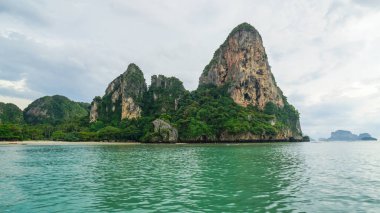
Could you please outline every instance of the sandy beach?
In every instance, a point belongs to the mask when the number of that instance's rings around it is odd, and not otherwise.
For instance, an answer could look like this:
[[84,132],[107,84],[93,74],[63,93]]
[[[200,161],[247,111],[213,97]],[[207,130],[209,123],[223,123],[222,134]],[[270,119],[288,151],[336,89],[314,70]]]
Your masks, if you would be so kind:
[[2,141],[1,143],[0,141],[0,145],[135,145],[140,144],[142,143],[136,142],[75,142],[55,141]]

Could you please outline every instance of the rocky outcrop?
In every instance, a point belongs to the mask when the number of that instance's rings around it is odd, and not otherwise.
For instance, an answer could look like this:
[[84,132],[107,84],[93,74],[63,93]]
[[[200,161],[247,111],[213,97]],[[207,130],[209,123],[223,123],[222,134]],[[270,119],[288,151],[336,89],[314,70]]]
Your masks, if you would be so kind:
[[108,86],[105,92],[105,95],[101,98],[95,98],[91,105],[90,122],[94,122],[100,119],[109,121],[115,119],[119,121],[125,119],[135,119],[140,117],[142,112],[142,107],[143,97],[147,89],[146,83],[142,72],[138,66],[132,63],[128,67],[126,71],[121,75],[112,81]]
[[[237,134],[233,134],[226,131],[223,132],[217,140],[229,142],[250,141],[304,141],[302,135],[296,134],[290,129],[292,128],[284,128],[276,134],[265,134],[265,133],[260,135],[258,134],[254,134],[250,132],[245,132]],[[276,124],[272,123],[272,127]]]
[[57,124],[74,119],[83,117],[88,115],[88,108],[86,108],[87,104],[75,102],[63,96],[56,95],[54,96],[46,96],[38,99],[33,102],[24,110],[23,114],[25,122],[29,124],[39,124],[44,123],[53,124]]
[[253,27],[247,23],[243,23],[235,28],[230,34],[225,42],[216,51],[211,62],[205,68],[199,80],[199,85],[211,84],[219,86],[228,86],[228,90],[232,99],[238,104],[242,106],[254,105],[261,109],[265,107],[268,102],[274,103],[280,107],[284,107],[284,101],[282,92],[277,86],[269,65],[262,39],[258,31]]
[[144,100],[144,111],[148,114],[159,114],[173,112],[177,110],[179,106],[179,102],[182,97],[188,92],[184,87],[182,82],[178,79],[174,77],[166,77],[163,75],[153,75],[151,78],[151,84],[147,93]]
[[[281,141],[296,140],[302,140],[302,134],[299,121],[299,113],[293,106],[289,104],[277,84],[271,71],[261,36],[256,29],[247,23],[243,23],[235,28],[230,34],[226,40],[215,53],[212,60],[205,68],[199,80],[199,88],[191,93],[185,90],[181,81],[173,77],[166,77],[162,75],[152,76],[151,85],[147,88],[142,71],[134,64],[130,64],[125,72],[109,84],[103,97],[95,98],[91,105],[90,122],[99,120],[112,125],[120,125],[120,121],[124,119],[135,119],[137,120],[123,122],[125,125],[141,129],[141,125],[146,125],[156,118],[163,118],[172,122],[180,131],[180,141],[232,141],[277,140]],[[141,139],[145,141],[163,142],[173,142],[178,140],[178,130],[165,121],[159,119],[154,121],[154,132],[147,131],[151,126],[144,128],[145,133]]]
[[99,108],[101,103],[101,99],[98,95],[97,97],[95,97],[91,104],[90,113],[90,120],[89,118],[90,123],[95,122],[98,120],[99,114]]
[[14,104],[10,103],[4,103],[0,102],[0,124],[9,123],[22,123],[23,120],[23,116],[22,111],[19,107]]
[[149,140],[152,142],[177,142],[178,138],[178,132],[176,128],[175,128],[167,122],[161,119],[157,119],[152,122],[154,126],[154,133],[151,139]]
[[[261,36],[255,28],[247,23],[243,23],[234,28],[225,41],[216,51],[211,61],[205,68],[199,79],[199,86],[214,85],[220,88],[226,88],[229,95],[238,105],[245,107],[251,105],[256,107],[264,112],[269,104],[276,111],[273,115],[277,116],[278,120],[287,126],[275,136],[259,136],[248,133],[237,135],[231,135],[226,132],[222,134],[222,139],[231,140],[246,140],[267,139],[272,138],[275,140],[284,140],[289,139],[302,140],[302,133],[297,110],[288,103],[281,90],[277,85],[271,70]],[[275,121],[270,124],[275,125]],[[292,116],[287,115],[292,114]]]
[[258,141],[302,141],[302,137],[293,137],[293,133],[289,130],[285,130],[279,134],[271,136],[269,135],[256,135],[249,132],[237,134],[231,134],[227,132],[223,132],[218,140],[227,142],[231,142]]

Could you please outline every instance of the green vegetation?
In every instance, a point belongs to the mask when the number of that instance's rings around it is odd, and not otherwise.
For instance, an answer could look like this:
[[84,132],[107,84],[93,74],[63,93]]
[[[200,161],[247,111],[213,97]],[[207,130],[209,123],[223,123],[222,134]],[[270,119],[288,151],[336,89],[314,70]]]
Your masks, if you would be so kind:
[[143,73],[140,68],[136,65],[132,63],[132,64],[129,65],[127,69],[128,71],[123,74],[123,78],[125,85],[128,85],[128,90],[124,91],[126,92],[126,96],[131,97],[132,97],[134,101],[138,104],[142,103],[143,99],[143,93],[145,93],[147,89]]
[[0,102],[0,124],[3,123],[3,124],[14,123],[19,124],[23,122],[23,115],[21,109],[19,109],[16,105],[9,103],[4,103]]
[[233,35],[237,32],[242,31],[248,31],[257,33],[258,32],[253,26],[248,23],[244,22],[245,23],[240,24],[233,29],[230,33],[228,37],[228,38]]
[[185,96],[188,92],[184,87],[182,82],[178,79],[174,77],[170,77],[168,78],[162,75],[157,76],[155,74],[152,78],[152,83],[149,88],[148,92],[144,94],[143,109],[144,116],[158,116],[162,114],[173,114],[178,107],[178,103],[181,98]]
[[[191,93],[184,90],[182,83],[177,79],[171,79],[172,85],[165,88],[152,86],[143,101],[143,116],[138,119],[120,121],[120,117],[116,116],[89,124],[88,113],[81,117],[73,116],[69,119],[57,120],[53,122],[24,124],[20,123],[8,124],[0,124],[0,140],[45,140],[68,141],[146,141],[154,137],[152,121],[159,118],[169,122],[178,129],[180,141],[208,140],[217,140],[225,133],[234,135],[249,133],[264,137],[271,137],[287,128],[297,133],[299,114],[296,109],[285,101],[285,105],[282,109],[272,103],[268,103],[263,112],[252,106],[244,107],[237,105],[229,96],[227,92],[228,85],[219,88],[213,85],[203,85]],[[68,105],[63,104],[63,106],[55,106],[58,110]],[[152,98],[154,94],[158,95],[156,99]],[[175,101],[177,106],[175,111]],[[57,119],[62,117],[53,117]]]
[[238,105],[228,96],[227,92],[228,84],[221,88],[211,85],[205,85],[200,87],[182,100],[181,103],[182,107],[171,117],[173,117],[171,121],[173,123],[178,127],[180,139],[185,140],[194,140],[198,139],[213,140],[220,138],[223,133],[227,132],[230,134],[250,133],[261,136],[274,136],[279,132],[284,124],[281,120],[276,121],[276,114],[267,114],[254,107],[250,106],[246,108]]
[[22,130],[19,125],[7,124],[0,124],[0,140],[6,140],[10,141],[15,140],[22,140],[23,138],[23,134]]
[[79,118],[87,115],[89,110],[88,108],[88,104],[74,102],[63,96],[56,95],[54,96],[47,96],[40,98],[36,100],[27,107],[24,111],[24,119],[27,124],[50,124],[55,125],[72,120],[73,119]]

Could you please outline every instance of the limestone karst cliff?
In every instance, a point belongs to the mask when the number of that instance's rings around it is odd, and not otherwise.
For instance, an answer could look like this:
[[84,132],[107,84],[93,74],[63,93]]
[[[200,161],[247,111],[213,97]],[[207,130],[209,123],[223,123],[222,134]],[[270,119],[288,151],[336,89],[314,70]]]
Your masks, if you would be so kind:
[[[212,59],[209,64],[205,67],[202,74],[199,79],[199,85],[214,85],[218,87],[227,87],[227,92],[234,102],[244,107],[253,106],[270,114],[270,111],[275,108],[277,113],[271,112],[276,115],[275,120],[279,120],[287,126],[281,130],[274,138],[276,139],[285,138],[301,138],[302,134],[298,114],[293,106],[288,103],[286,98],[281,90],[278,86],[272,73],[261,35],[254,27],[247,23],[242,23],[233,29],[223,44],[216,50]],[[248,140],[258,138],[254,134],[246,133],[241,133],[240,135],[232,136],[228,134],[222,136],[229,140],[236,138],[245,138]]]
[[142,103],[144,94],[147,90],[147,86],[144,77],[143,73],[138,66],[132,63],[128,67],[126,71],[121,75],[112,81],[108,86],[103,97],[96,97],[91,104],[90,118],[90,122],[95,122],[100,118],[107,121],[116,120],[120,121],[124,119],[135,119],[140,117],[142,112]]
[[[247,23],[243,23],[232,30],[226,40],[215,53],[211,61],[205,68],[199,80],[199,86],[197,90],[190,92],[186,90],[180,80],[174,77],[166,77],[162,75],[152,75],[151,84],[148,90],[142,71],[134,64],[130,64],[125,72],[110,83],[103,97],[96,97],[91,105],[90,122],[94,123],[99,120],[112,125],[123,123],[130,132],[138,132],[143,141],[157,141],[157,128],[153,128],[154,120],[164,120],[166,124],[178,130],[178,141],[231,141],[302,140],[302,132],[300,127],[298,111],[289,103],[276,83],[270,67],[261,36],[256,29]],[[160,137],[160,141],[165,141],[165,137]]]
[[[107,140],[113,141],[176,142],[203,142],[302,141],[302,133],[299,120],[299,114],[295,107],[288,103],[287,99],[277,85],[271,70],[261,36],[255,28],[247,23],[243,23],[232,30],[223,44],[218,48],[209,64],[205,68],[201,74],[198,88],[191,92],[186,90],[180,80],[174,77],[166,77],[162,75],[153,75],[148,89],[142,70],[136,64],[130,63],[124,73],[114,79],[107,87],[104,95],[95,97],[91,104],[80,103],[74,102],[62,96],[44,97],[36,100],[24,110],[23,116],[18,112],[18,117],[23,117],[28,125],[21,127],[5,124],[8,132],[15,132],[19,135],[11,134],[1,139],[45,139],[79,141]],[[6,121],[9,117],[0,104],[0,123]],[[368,135],[361,135],[369,139]]]
[[267,55],[264,48],[262,39],[258,31],[252,26],[246,23],[243,23],[235,28],[230,34],[225,41],[216,51],[211,61],[205,68],[199,80],[199,85],[209,84],[213,84],[217,86],[222,86],[228,84],[228,91],[232,99],[238,104],[242,106],[253,105],[261,109],[265,107],[268,102],[274,103],[280,107],[284,107],[284,102],[282,92],[278,86],[277,86],[269,65]]

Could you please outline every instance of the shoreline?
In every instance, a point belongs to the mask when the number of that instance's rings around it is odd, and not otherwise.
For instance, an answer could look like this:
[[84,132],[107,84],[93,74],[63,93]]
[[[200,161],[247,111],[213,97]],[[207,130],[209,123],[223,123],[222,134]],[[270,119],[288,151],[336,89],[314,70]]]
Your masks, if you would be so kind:
[[79,142],[57,141],[2,141],[0,142],[0,146],[3,145],[135,145],[142,144],[139,142],[101,142],[93,141],[87,142],[83,141]]
[[64,141],[53,141],[38,140],[34,141],[0,141],[0,146],[3,145],[177,145],[200,144],[209,144],[207,145],[214,144],[253,144],[276,143],[303,143],[300,141],[296,142],[292,141],[264,141],[266,140],[260,141],[222,141],[218,142],[212,141],[196,142],[192,141],[172,143],[168,142],[158,142],[154,143],[142,142],[129,141],[121,142],[117,142],[95,141],[78,141],[74,142]]

